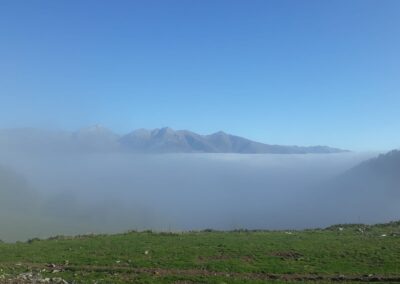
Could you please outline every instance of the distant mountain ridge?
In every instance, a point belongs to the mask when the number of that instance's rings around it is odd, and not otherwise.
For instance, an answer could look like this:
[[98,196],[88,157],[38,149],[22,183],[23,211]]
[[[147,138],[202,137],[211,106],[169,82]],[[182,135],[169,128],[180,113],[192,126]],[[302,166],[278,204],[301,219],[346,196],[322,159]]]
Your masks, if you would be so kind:
[[335,153],[348,152],[345,150],[323,146],[312,146],[308,147],[296,146],[271,145],[253,141],[245,138],[225,133],[221,131],[208,135],[202,135],[186,130],[174,130],[168,127],[150,130],[146,129],[137,129],[125,135],[119,135],[108,129],[97,124],[96,126],[85,128],[75,132],[57,131],[49,131],[34,129],[13,129],[0,131],[0,145],[12,148],[35,149],[45,148],[57,150],[96,151],[119,151],[139,153],[229,153],[252,154],[262,154],[266,153],[275,154],[314,154]]
[[320,153],[333,153],[344,152],[344,150],[322,146],[305,147],[293,146],[271,145],[253,141],[248,139],[226,133],[221,131],[208,135],[202,135],[186,130],[174,130],[167,127],[165,128],[150,130],[140,129],[123,136],[119,140],[121,144],[125,149],[136,150],[147,152],[192,152],[215,153],[242,153],[246,154],[259,153],[291,154]]
[[[342,224],[347,223],[358,223],[365,222],[369,223],[380,222],[380,220],[386,220],[399,219],[400,215],[400,150],[394,150],[387,153],[364,161],[336,176],[330,179],[314,185],[308,189],[310,194],[306,201],[297,202],[292,206],[298,206],[298,211],[308,218],[316,217],[328,224],[333,222]],[[319,208],[317,215],[314,208]]]

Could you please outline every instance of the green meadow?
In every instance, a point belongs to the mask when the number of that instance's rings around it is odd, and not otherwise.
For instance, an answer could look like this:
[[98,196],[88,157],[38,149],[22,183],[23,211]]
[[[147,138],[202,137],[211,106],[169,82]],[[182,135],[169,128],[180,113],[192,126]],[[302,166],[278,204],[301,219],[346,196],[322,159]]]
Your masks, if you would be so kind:
[[199,232],[165,233],[147,231],[143,232],[131,232],[113,235],[88,235],[71,237],[59,236],[44,240],[34,239],[24,242],[0,244],[0,281],[7,283],[23,283],[37,278],[39,283],[63,281],[70,283],[253,283],[310,282],[314,283],[333,282],[400,282],[400,221],[391,223],[371,226],[361,225],[338,225],[323,229],[296,231],[254,231],[240,230],[227,232],[208,230]]

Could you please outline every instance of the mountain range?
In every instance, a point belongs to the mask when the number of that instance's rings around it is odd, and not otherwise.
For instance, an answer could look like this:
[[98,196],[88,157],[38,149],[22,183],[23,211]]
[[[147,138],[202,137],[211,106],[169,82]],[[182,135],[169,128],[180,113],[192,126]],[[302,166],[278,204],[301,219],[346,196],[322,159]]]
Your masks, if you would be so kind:
[[144,129],[139,129],[125,135],[119,135],[108,129],[98,125],[85,128],[75,132],[43,130],[27,128],[0,130],[0,147],[4,145],[7,149],[22,150],[51,150],[74,151],[124,151],[138,153],[230,153],[253,154],[271,153],[272,154],[314,154],[335,153],[348,152],[345,150],[324,146],[298,146],[272,145],[254,141],[220,131],[209,135],[202,135],[186,130],[174,130],[168,127],[150,130]]

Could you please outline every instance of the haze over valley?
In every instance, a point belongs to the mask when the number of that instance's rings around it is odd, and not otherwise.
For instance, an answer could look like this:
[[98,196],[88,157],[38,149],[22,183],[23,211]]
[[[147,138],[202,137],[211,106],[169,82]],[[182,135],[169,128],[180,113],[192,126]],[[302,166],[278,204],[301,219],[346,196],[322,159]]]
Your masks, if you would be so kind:
[[[115,232],[150,229],[163,231],[199,230],[208,228],[230,230],[241,228],[256,229],[295,229],[326,226],[337,223],[350,222],[382,222],[398,218],[400,212],[395,205],[399,197],[385,192],[383,188],[373,185],[363,191],[346,191],[334,183],[344,174],[353,172],[352,168],[371,158],[376,157],[378,153],[337,152],[333,153],[283,154],[187,153],[110,151],[107,135],[97,129],[96,136],[84,136],[83,144],[71,151],[54,145],[55,141],[65,146],[70,137],[60,132],[51,132],[53,136],[43,135],[40,143],[47,146],[46,141],[52,141],[51,147],[26,147],[38,141],[27,136],[17,142],[12,135],[12,145],[20,147],[18,151],[3,147],[0,152],[2,165],[0,179],[2,191],[1,226],[8,229],[1,231],[0,239],[11,241],[22,240],[35,236],[44,237],[60,234],[79,234],[93,232]],[[360,195],[365,204],[375,204],[373,210],[353,205],[360,201]],[[101,143],[93,144],[93,140],[101,132]],[[107,144],[107,150],[93,147]],[[363,184],[364,175],[358,175],[357,179]]]

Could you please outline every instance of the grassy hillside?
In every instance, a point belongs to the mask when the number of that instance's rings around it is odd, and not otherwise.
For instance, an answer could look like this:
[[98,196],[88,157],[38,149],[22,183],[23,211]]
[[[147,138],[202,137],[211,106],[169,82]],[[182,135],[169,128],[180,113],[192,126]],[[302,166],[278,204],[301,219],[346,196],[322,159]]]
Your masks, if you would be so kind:
[[115,235],[94,235],[71,237],[57,237],[46,240],[30,240],[29,242],[12,244],[0,243],[0,282],[9,283],[29,283],[39,279],[36,283],[52,282],[57,283],[73,282],[78,283],[233,283],[262,283],[266,280],[278,283],[288,281],[300,281],[317,283],[334,281],[373,282],[393,282],[400,281],[400,221],[387,224],[371,226],[359,225],[338,225],[322,230],[288,231],[245,231],[223,232],[212,231],[177,233],[132,232]]

